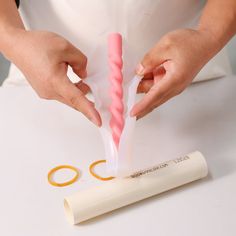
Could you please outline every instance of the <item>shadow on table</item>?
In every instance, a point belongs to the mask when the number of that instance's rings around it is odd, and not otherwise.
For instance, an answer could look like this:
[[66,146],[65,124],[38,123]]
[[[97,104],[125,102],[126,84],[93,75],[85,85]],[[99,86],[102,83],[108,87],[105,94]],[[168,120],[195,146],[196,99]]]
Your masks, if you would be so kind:
[[[209,89],[209,95],[205,90],[202,97],[198,98],[200,102],[198,101],[196,106],[191,111],[190,118],[181,123],[178,128],[178,132],[187,137],[198,137],[195,141],[194,145],[199,148],[206,158],[208,163],[208,165],[214,179],[226,176],[236,172],[236,163],[232,155],[236,153],[236,91],[236,82],[233,83],[226,80],[232,80],[236,81],[236,77],[231,78],[225,78],[217,80],[212,83],[212,88]],[[194,87],[201,87],[202,83],[200,84],[195,84]],[[209,100],[204,102],[204,99]]]

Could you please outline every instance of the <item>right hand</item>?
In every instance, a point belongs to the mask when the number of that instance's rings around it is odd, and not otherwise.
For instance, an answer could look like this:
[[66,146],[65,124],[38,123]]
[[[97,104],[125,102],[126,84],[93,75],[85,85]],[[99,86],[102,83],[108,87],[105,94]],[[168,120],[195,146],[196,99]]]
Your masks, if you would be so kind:
[[68,64],[72,68],[74,73],[78,75],[82,79],[87,76],[86,65],[87,67],[87,58],[83,53],[64,38],[52,32],[40,31],[33,31],[17,30],[14,34],[14,39],[11,43],[11,45],[5,56],[15,64],[20,69],[36,92],[41,98],[48,99],[57,100],[83,113],[91,121],[98,126],[101,126],[101,118],[93,103],[86,98],[85,93],[87,93],[89,89],[82,81],[76,84],[72,83],[67,76]]

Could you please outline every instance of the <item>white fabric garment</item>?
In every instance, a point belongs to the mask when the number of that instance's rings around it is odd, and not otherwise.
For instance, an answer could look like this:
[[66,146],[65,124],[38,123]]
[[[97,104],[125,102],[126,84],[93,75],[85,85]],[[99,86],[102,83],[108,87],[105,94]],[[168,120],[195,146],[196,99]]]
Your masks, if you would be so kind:
[[[27,29],[44,30],[52,31],[62,35],[87,55],[96,47],[97,43],[100,38],[106,37],[109,32],[117,31],[122,33],[129,45],[132,45],[133,55],[133,61],[139,61],[145,53],[166,33],[179,28],[196,26],[202,9],[206,1],[192,0],[171,0],[167,1],[163,0],[100,0],[42,0],[38,1],[32,0],[21,0],[20,12]],[[196,81],[222,76],[230,72],[229,63],[224,51],[222,51],[204,67],[195,80]],[[3,85],[18,85],[27,83],[21,72],[13,65],[11,65],[9,76]],[[78,79],[73,73],[69,73],[69,77],[73,82]]]

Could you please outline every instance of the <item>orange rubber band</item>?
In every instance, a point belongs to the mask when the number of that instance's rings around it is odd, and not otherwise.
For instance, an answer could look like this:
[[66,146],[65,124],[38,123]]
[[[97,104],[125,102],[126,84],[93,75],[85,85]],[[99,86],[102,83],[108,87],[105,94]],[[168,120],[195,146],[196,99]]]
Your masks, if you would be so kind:
[[[59,166],[58,166],[50,170],[48,174],[48,182],[52,185],[58,187],[62,187],[70,185],[77,181],[77,180],[79,176],[79,172],[77,168],[69,165],[61,165]],[[52,178],[53,176],[56,172],[57,171],[61,169],[69,169],[75,172],[75,176],[70,180],[66,182],[60,183],[55,182]]]
[[102,177],[95,173],[94,171],[94,167],[99,164],[101,163],[105,163],[107,161],[105,160],[100,160],[93,162],[89,167],[89,171],[92,176],[100,180],[104,181],[108,181],[113,179],[115,178],[111,176],[109,177]]

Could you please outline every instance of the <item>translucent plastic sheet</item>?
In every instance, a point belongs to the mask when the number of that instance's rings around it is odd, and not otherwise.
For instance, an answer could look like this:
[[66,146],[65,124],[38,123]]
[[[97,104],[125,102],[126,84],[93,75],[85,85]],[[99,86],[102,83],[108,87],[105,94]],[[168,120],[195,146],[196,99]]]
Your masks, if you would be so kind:
[[117,149],[113,141],[111,131],[109,124],[111,115],[109,109],[111,101],[110,92],[110,82],[108,79],[109,70],[108,65],[107,37],[102,37],[96,47],[91,52],[89,59],[90,63],[88,69],[89,73],[88,78],[84,81],[90,86],[93,95],[96,109],[99,111],[102,119],[102,127],[100,128],[101,136],[103,140],[105,153],[105,158],[107,161],[107,170],[109,174],[116,176],[123,176],[130,173],[132,164],[132,136],[135,126],[136,118],[129,115],[132,108],[135,102],[135,97],[138,85],[141,79],[141,78],[135,75],[135,67],[137,63],[132,52],[132,48],[123,37],[123,91],[124,95],[123,100],[125,108],[124,116],[125,124],[120,140],[119,148]]

